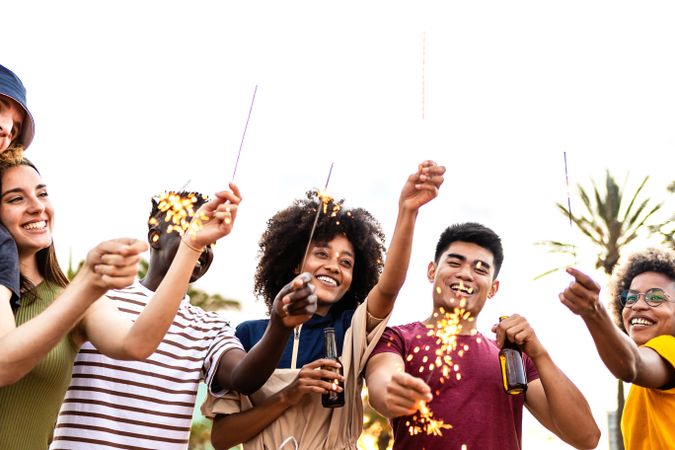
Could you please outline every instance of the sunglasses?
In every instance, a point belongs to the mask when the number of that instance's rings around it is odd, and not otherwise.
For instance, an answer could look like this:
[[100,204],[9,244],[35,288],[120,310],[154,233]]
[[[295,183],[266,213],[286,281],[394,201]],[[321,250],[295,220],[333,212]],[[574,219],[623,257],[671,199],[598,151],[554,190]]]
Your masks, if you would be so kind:
[[621,293],[619,297],[622,306],[627,307],[631,307],[639,301],[640,296],[644,296],[645,303],[651,307],[657,307],[664,302],[668,301],[672,302],[673,301],[667,293],[662,288],[653,288],[643,293],[633,290],[628,290]]

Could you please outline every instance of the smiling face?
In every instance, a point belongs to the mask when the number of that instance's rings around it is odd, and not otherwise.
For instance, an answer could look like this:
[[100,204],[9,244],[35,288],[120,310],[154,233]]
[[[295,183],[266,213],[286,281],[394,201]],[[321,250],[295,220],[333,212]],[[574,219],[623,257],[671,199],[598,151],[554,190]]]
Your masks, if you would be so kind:
[[[631,306],[624,307],[622,311],[622,318],[624,326],[629,335],[638,345],[642,345],[654,337],[662,335],[675,335],[675,303],[671,301],[665,301],[656,307],[649,306],[641,294],[639,300]],[[660,288],[669,296],[671,300],[675,300],[675,282],[665,275],[657,272],[644,272],[634,277],[629,289],[643,293],[653,288]]]
[[301,272],[309,272],[313,277],[312,283],[316,286],[316,293],[318,300],[317,314],[326,315],[332,305],[339,301],[350,288],[352,283],[355,257],[354,248],[350,241],[344,235],[338,235],[326,243],[314,242],[311,246],[306,260]]
[[[428,280],[434,284],[433,292],[434,310],[441,308],[451,312],[454,308],[463,307],[474,319],[480,313],[488,297],[492,297],[498,290],[499,282],[493,279],[494,275],[494,258],[490,251],[474,243],[455,241],[441,254],[438,263],[430,263],[428,269]],[[475,328],[475,321],[463,325],[463,331]]]
[[21,257],[30,256],[51,245],[52,240],[53,208],[49,199],[46,186],[37,171],[28,165],[19,165],[5,170],[1,181],[2,191],[0,195],[0,220],[8,230],[16,242]]
[[4,95],[0,95],[0,153],[7,149],[13,141],[20,136],[23,122],[25,118],[25,113],[22,107],[14,100]]

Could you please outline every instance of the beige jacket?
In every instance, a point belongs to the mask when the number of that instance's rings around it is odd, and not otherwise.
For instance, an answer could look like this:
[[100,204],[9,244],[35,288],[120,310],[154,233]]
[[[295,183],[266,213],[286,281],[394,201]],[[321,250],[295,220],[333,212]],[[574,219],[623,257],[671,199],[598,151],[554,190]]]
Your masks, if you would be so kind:
[[[301,403],[288,409],[258,435],[243,444],[246,450],[295,450],[297,441],[297,450],[330,450],[357,449],[356,443],[362,431],[363,419],[363,407],[361,395],[363,384],[362,373],[369,357],[385,328],[388,318],[373,321],[372,317],[368,318],[366,301],[358,307],[353,316],[351,326],[345,334],[341,361],[344,366],[345,382],[345,406],[340,408],[324,408],[321,404],[321,395],[307,395]],[[297,376],[299,369],[276,369],[263,387],[249,397],[232,392],[219,399],[209,395],[202,407],[202,413],[207,417],[213,417],[217,414],[231,414],[247,410],[258,404],[290,384]],[[369,333],[366,328],[373,328]]]

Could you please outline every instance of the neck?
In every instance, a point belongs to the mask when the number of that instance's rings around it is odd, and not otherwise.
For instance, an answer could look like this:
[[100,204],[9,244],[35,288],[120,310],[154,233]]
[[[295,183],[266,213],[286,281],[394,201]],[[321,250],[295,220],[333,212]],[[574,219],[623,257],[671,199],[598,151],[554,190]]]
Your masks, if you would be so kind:
[[[432,314],[421,323],[436,328],[437,326],[446,327],[455,327],[460,331],[455,334],[462,335],[472,335],[476,333],[477,329],[476,318],[467,317],[467,318],[461,318],[457,312],[457,308],[448,312],[446,308],[445,313],[440,311],[440,307],[434,307]],[[466,312],[463,309],[462,312]]]
[[165,276],[167,272],[159,272],[155,270],[152,270],[152,265],[150,265],[147,272],[145,277],[140,282],[143,286],[151,291],[155,292],[161,283]]
[[34,285],[39,284],[43,279],[42,275],[39,272],[37,264],[37,257],[35,252],[30,254],[19,254],[20,266],[20,271],[21,275],[30,281]]

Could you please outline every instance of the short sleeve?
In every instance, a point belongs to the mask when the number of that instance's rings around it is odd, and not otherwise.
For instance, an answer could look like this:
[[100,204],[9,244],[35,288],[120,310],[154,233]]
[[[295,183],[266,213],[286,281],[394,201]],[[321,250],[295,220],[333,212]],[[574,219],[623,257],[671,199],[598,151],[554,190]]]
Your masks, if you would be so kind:
[[11,291],[12,295],[10,302],[13,310],[19,307],[20,289],[20,272],[18,256],[16,244],[12,237],[4,227],[0,224],[0,285],[4,285]]
[[239,340],[235,335],[235,330],[229,324],[225,324],[217,335],[213,340],[204,360],[203,370],[205,382],[211,392],[217,395],[221,395],[225,392],[214,392],[212,383],[216,373],[223,354],[232,349],[237,349],[244,350]]
[[539,374],[533,361],[528,356],[523,353],[523,357],[526,373],[528,383],[540,378]]
[[669,335],[663,335],[650,339],[644,346],[652,349],[655,351],[672,366],[675,367],[675,336]]
[[387,327],[380,338],[371,355],[371,357],[378,353],[389,352],[398,354],[404,357],[405,353],[405,342],[402,336],[393,328]]

